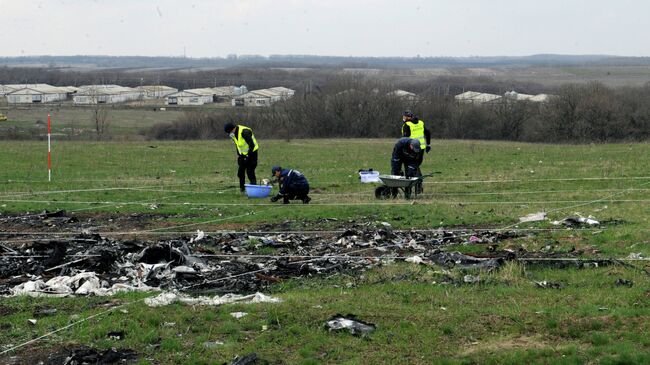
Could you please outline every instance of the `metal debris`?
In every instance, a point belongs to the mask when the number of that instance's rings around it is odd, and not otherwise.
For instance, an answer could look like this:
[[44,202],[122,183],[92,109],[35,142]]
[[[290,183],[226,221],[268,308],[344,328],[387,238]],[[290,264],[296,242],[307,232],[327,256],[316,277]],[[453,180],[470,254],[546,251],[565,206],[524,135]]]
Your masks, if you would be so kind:
[[231,363],[231,365],[254,365],[268,363],[259,359],[256,353],[252,353],[241,357],[236,357]]
[[331,331],[346,331],[356,336],[366,336],[375,331],[377,325],[362,321],[356,318],[356,316],[349,314],[345,316],[338,314],[327,321],[324,325]]
[[127,363],[131,363],[137,359],[137,355],[136,352],[130,349],[116,349],[114,348],[103,350],[86,347],[86,346],[64,351],[56,355],[50,357],[48,363],[53,364],[75,365],[90,364],[104,364]]
[[537,287],[542,288],[557,289],[561,289],[565,287],[565,284],[560,282],[554,282],[543,280],[545,281],[536,281],[534,282]]
[[[166,291],[219,294],[233,293],[246,294],[262,291],[270,285],[288,278],[341,273],[359,273],[388,262],[405,260],[422,264],[491,269],[500,266],[504,259],[500,253],[495,252],[496,258],[480,258],[441,251],[447,245],[466,244],[466,236],[440,229],[432,231],[393,231],[386,222],[374,221],[367,223],[351,223],[350,228],[340,234],[309,235],[296,233],[256,234],[236,233],[224,233],[208,235],[199,230],[194,236],[155,241],[119,240],[90,233],[86,233],[66,238],[48,239],[35,238],[16,246],[0,246],[0,295],[68,296],[73,295],[110,295],[120,291],[157,289]],[[518,235],[512,232],[477,231],[472,235],[478,237],[477,244],[492,244]],[[44,218],[8,217],[26,224],[36,218],[38,223]],[[48,219],[66,219],[65,213],[58,212]]]
[[550,222],[554,225],[563,225],[568,227],[577,228],[583,226],[593,226],[600,225],[600,222],[596,220],[592,216],[584,217],[577,215],[578,216],[573,216],[562,219],[564,220]]
[[633,286],[633,282],[629,280],[621,278],[618,278],[615,283],[616,286],[622,286],[631,287]]

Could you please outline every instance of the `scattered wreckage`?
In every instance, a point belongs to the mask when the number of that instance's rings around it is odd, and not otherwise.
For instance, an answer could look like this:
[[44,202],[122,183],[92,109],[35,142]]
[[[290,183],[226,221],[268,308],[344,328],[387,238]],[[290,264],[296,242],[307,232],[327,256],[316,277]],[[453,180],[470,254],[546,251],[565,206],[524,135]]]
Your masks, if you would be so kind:
[[[451,268],[495,270],[509,260],[520,260],[532,263],[553,259],[550,265],[607,265],[607,260],[573,261],[572,256],[563,261],[559,256],[567,257],[567,253],[517,251],[498,248],[499,242],[522,236],[518,231],[500,230],[466,231],[428,230],[396,231],[386,222],[353,223],[349,229],[315,234],[294,232],[266,234],[260,233],[235,233],[229,232],[206,234],[200,230],[194,235],[162,240],[111,238],[86,231],[57,238],[36,233],[32,236],[14,235],[6,231],[0,238],[0,269],[0,295],[64,296],[75,295],[110,295],[123,291],[144,291],[159,290],[176,293],[216,295],[198,300],[205,302],[222,302],[224,294],[252,294],[262,291],[272,284],[289,278],[332,274],[340,272],[358,273],[389,262],[403,261],[421,265],[436,265]],[[79,221],[63,212],[45,213],[22,220],[34,225],[46,223],[79,228]],[[461,244],[487,244],[489,253],[472,255],[452,251],[452,246]],[[180,295],[173,300],[189,301]]]

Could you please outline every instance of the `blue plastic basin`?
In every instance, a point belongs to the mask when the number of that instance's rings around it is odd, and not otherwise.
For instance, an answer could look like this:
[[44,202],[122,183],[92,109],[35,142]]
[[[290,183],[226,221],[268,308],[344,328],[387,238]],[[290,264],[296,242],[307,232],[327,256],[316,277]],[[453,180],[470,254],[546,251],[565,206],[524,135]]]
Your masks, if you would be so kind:
[[247,196],[250,198],[264,198],[269,196],[272,188],[272,186],[268,185],[259,185],[245,184],[245,188]]

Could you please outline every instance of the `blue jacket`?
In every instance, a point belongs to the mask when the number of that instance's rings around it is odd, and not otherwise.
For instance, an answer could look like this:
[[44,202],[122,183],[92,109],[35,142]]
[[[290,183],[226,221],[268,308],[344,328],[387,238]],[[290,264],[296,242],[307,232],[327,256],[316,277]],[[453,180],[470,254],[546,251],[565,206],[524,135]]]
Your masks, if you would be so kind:
[[289,169],[283,169],[280,174],[280,178],[282,179],[280,187],[280,194],[288,194],[297,191],[308,190],[309,186],[308,182],[305,176],[297,170]]

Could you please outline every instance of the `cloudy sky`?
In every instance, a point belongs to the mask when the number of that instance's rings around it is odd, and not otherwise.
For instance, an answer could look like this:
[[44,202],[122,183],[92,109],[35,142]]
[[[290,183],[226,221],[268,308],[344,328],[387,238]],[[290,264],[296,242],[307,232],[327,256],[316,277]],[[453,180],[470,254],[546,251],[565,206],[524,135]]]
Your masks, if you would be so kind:
[[12,0],[0,0],[0,56],[44,55],[119,55],[176,56],[185,54],[189,57],[218,57],[230,54],[300,54],[354,56],[469,56],[524,55],[543,53],[572,54],[604,54],[630,56],[650,56],[650,23],[647,18],[650,13],[650,1],[641,0],[395,0]]

